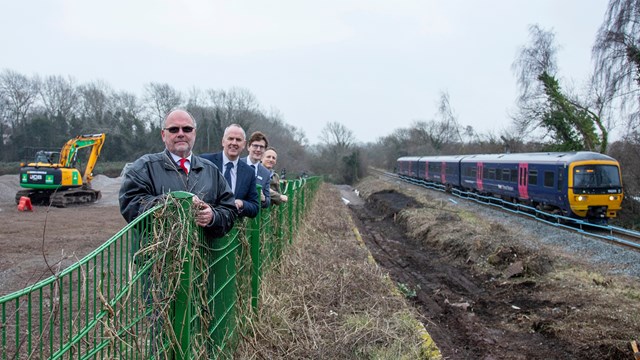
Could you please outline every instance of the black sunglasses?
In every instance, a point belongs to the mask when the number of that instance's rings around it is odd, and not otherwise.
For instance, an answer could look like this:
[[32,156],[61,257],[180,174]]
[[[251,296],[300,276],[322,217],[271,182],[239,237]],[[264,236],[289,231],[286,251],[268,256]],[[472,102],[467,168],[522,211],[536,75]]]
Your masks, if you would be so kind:
[[187,126],[181,127],[173,126],[175,127],[164,128],[164,130],[168,131],[173,134],[178,133],[181,128],[184,133],[191,133],[194,129],[195,131],[195,127]]

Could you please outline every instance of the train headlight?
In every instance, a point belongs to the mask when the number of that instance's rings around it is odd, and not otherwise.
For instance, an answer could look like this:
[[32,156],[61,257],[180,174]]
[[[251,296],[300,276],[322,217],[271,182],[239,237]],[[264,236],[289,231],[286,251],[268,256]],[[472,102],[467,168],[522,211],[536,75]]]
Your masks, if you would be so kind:
[[609,198],[610,201],[614,201],[618,200],[618,196],[614,195],[610,195]]
[[575,197],[575,200],[579,202],[586,201],[588,197],[584,195],[580,195]]

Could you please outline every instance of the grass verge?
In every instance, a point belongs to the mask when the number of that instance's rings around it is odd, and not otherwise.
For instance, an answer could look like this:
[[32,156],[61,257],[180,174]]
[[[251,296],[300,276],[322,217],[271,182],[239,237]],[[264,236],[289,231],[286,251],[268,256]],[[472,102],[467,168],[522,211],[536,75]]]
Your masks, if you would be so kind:
[[307,359],[428,359],[429,355],[424,346],[423,334],[416,329],[416,313],[391,285],[387,275],[374,263],[370,261],[368,251],[356,241],[349,211],[341,202],[338,192],[326,184],[320,189],[312,208],[292,245],[285,252],[280,263],[264,276],[261,291],[259,317],[249,324],[249,332],[241,343],[235,358],[248,359],[267,359],[284,358]]

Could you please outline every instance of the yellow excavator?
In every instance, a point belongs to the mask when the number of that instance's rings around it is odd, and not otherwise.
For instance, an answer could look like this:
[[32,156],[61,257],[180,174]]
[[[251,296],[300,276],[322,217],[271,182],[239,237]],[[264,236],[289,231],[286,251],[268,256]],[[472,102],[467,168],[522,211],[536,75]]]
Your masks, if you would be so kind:
[[[22,163],[20,171],[20,186],[27,189],[18,191],[16,195],[16,203],[19,203],[21,197],[28,196],[33,204],[46,205],[52,205],[58,207],[64,207],[71,204],[78,204],[91,203],[101,198],[101,192],[91,188],[94,168],[105,140],[105,133],[95,134],[81,135],[67,141],[60,152],[44,151],[37,151],[34,162],[26,164]],[[78,150],[84,148],[90,148],[91,152],[82,176],[76,166],[78,159]]]

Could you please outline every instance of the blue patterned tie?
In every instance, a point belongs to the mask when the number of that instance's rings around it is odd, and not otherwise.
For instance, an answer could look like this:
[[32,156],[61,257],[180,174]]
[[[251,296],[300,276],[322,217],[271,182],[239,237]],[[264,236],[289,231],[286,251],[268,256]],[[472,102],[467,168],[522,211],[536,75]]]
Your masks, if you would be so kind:
[[234,166],[233,162],[228,162],[225,166],[226,168],[224,173],[224,177],[226,180],[229,186],[232,187],[231,181],[232,183],[231,176],[231,170]]

